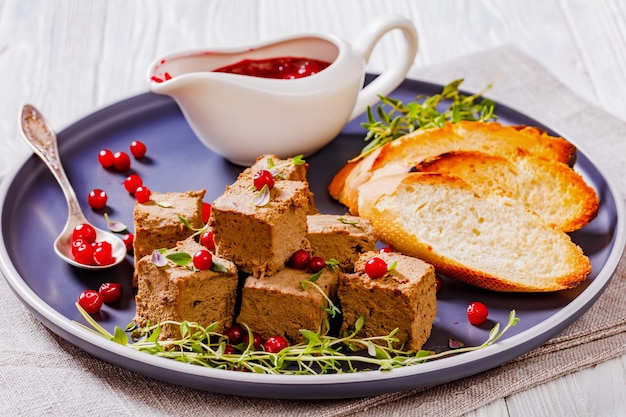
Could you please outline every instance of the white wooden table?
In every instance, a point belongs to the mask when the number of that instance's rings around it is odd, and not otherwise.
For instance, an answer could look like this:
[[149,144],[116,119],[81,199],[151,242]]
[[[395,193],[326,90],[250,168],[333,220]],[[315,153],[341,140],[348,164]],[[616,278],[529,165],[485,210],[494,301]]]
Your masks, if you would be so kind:
[[[570,88],[626,121],[626,6],[619,0],[584,1],[532,0],[497,1],[427,0],[325,0],[316,2],[299,0],[157,1],[94,1],[0,0],[0,173],[4,176],[13,163],[28,152],[18,137],[17,114],[24,102],[35,104],[55,126],[60,128],[101,107],[147,90],[146,73],[149,63],[155,58],[174,51],[217,45],[224,46],[245,44],[286,34],[303,31],[329,32],[350,40],[355,38],[366,23],[384,12],[400,13],[414,20],[420,34],[420,49],[415,67],[440,63],[467,54],[506,44],[512,44],[539,61]],[[475,416],[609,416],[626,415],[626,357],[621,357],[504,399],[469,414]],[[394,46],[388,39],[382,48],[376,48],[368,67],[371,72],[380,72],[393,61]]]

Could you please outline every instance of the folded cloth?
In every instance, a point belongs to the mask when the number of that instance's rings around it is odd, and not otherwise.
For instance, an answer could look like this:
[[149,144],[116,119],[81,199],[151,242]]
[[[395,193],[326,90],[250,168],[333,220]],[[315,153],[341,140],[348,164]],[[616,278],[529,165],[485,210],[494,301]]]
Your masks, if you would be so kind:
[[[622,258],[616,273],[605,291],[588,311],[567,329],[544,345],[509,363],[483,373],[444,385],[359,399],[324,401],[304,401],[257,399],[229,396],[175,386],[148,378],[96,359],[45,329],[19,302],[9,289],[5,280],[0,279],[0,407],[5,415],[79,414],[129,416],[144,415],[263,416],[267,415],[332,416],[353,414],[382,416],[401,415],[455,416],[461,415],[493,401],[538,385],[580,369],[626,354],[626,305],[621,298],[626,291],[626,261]],[[626,162],[626,123],[593,106],[569,90],[540,65],[514,48],[503,47],[463,58],[435,67],[421,69],[412,74],[418,79],[445,84],[457,78],[465,78],[463,89],[479,92],[487,84],[495,82],[487,96],[518,109],[574,140],[588,156],[609,173],[623,195],[626,191],[626,180],[617,175]]]

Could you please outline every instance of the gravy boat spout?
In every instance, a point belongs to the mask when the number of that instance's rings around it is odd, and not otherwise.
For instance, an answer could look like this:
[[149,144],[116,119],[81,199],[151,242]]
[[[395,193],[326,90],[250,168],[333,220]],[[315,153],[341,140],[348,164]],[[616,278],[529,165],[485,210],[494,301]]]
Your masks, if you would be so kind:
[[[250,165],[262,154],[274,154],[283,158],[302,154],[306,156],[315,152],[336,137],[346,123],[359,115],[378,100],[378,96],[388,94],[404,80],[417,51],[417,35],[410,21],[400,17],[391,17],[377,22],[366,29],[355,47],[332,35],[301,34],[241,48],[185,52],[171,55],[155,61],[149,69],[150,87],[154,93],[169,95],[176,101],[195,134],[209,149],[238,165]],[[220,69],[246,60],[263,63],[273,59],[295,57],[326,64],[325,68],[308,76],[292,79],[282,79],[225,72]],[[373,83],[363,88],[365,65],[374,46],[385,33],[398,28],[405,34],[406,51],[398,66],[379,76]]]

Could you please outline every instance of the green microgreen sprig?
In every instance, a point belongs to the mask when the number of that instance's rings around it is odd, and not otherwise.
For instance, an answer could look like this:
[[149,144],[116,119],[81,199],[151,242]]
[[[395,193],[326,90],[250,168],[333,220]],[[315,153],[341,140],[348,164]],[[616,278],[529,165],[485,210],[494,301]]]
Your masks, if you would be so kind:
[[268,204],[269,203],[271,194],[268,185],[263,185],[263,187],[255,193],[252,200],[250,204],[257,207],[262,207]]
[[281,171],[290,165],[298,166],[306,164],[306,160],[302,154],[290,158],[277,163],[271,157],[267,159],[267,169],[271,172],[275,179],[285,179],[285,174]]
[[[330,336],[326,333],[304,330],[300,331],[305,341],[291,345],[275,354],[253,349],[253,337],[249,337],[250,342],[237,345],[235,354],[225,354],[225,348],[229,338],[215,331],[218,322],[205,327],[187,321],[181,322],[169,321],[140,328],[129,327],[140,339],[132,343],[125,331],[116,326],[114,334],[110,333],[76,303],[77,308],[90,327],[77,323],[83,327],[110,340],[135,350],[178,361],[206,367],[228,370],[245,370],[257,373],[290,375],[336,373],[349,373],[366,370],[388,370],[401,367],[410,366],[456,354],[478,350],[493,345],[512,327],[519,322],[514,309],[510,312],[508,322],[501,331],[499,322],[492,328],[486,341],[479,346],[458,348],[436,353],[427,350],[405,351],[392,347],[398,340],[395,336],[397,329],[386,336],[359,338],[358,335],[366,322],[362,316],[356,321],[354,330],[340,337]],[[160,330],[164,324],[179,325],[181,335],[180,339],[158,341]],[[250,336],[253,331],[244,325]]]
[[341,216],[337,218],[337,220],[344,224],[349,225],[355,225],[355,226],[360,224],[360,221],[358,220],[350,220],[344,217],[345,216]]
[[124,223],[117,221],[110,220],[110,219],[107,213],[104,213],[105,221],[106,219],[108,229],[115,233],[121,233],[128,229],[127,227]]
[[322,306],[322,309],[333,319],[337,314],[341,314],[340,310],[332,301],[319,285],[317,285],[314,281],[310,280],[305,280],[301,281],[301,285],[303,290],[307,290],[308,286],[313,286],[325,299],[327,303],[326,307]]
[[[462,94],[459,90],[459,86],[464,80],[458,79],[444,86],[441,93],[430,96],[420,95],[416,101],[405,104],[401,101],[390,97],[380,96],[381,103],[376,107],[377,120],[371,107],[367,108],[367,116],[368,120],[360,125],[368,130],[365,139],[368,143],[354,160],[361,159],[378,148],[406,134],[422,129],[443,127],[447,122],[456,123],[463,120],[476,121],[496,120],[495,103],[491,100],[483,97],[484,92],[491,88],[491,83],[481,92],[471,95]],[[391,108],[387,112],[386,108]]]
[[202,227],[198,228],[193,227],[188,220],[184,217],[179,215],[178,217],[185,227],[193,231],[197,234],[203,233],[206,229],[208,225],[203,225]]
[[322,306],[322,308],[330,317],[334,318],[337,314],[341,314],[340,310],[333,302],[323,290],[320,286],[315,283],[320,277],[323,273],[326,268],[332,271],[337,271],[340,262],[332,258],[326,262],[325,268],[323,268],[319,271],[316,272],[307,279],[300,282],[302,288],[305,292],[309,285],[318,291],[325,299],[327,303],[326,307]]

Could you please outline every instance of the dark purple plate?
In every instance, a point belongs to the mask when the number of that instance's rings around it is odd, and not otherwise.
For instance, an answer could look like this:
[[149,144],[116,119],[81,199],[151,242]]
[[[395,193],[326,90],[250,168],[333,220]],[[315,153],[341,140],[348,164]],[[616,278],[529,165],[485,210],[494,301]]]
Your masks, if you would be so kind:
[[[135,307],[131,286],[132,258],[108,271],[83,271],[65,264],[54,253],[52,243],[66,221],[67,207],[60,189],[52,176],[37,157],[31,156],[2,182],[0,190],[0,267],[16,295],[44,325],[70,342],[105,361],[163,381],[221,393],[274,398],[347,398],[442,384],[498,366],[540,345],[557,334],[588,309],[601,293],[614,273],[625,243],[624,208],[618,193],[595,164],[579,151],[576,168],[598,192],[602,202],[597,219],[571,236],[591,259],[593,271],[587,281],[575,289],[551,294],[505,294],[486,291],[447,280],[438,300],[438,312],[427,348],[441,350],[452,337],[468,345],[479,345],[487,339],[489,330],[496,322],[506,324],[510,310],[515,309],[521,321],[500,342],[484,349],[392,371],[310,376],[275,376],[216,370],[177,362],[141,353],[107,340],[86,330],[73,321],[83,321],[74,304],[79,294],[86,288],[97,289],[102,282],[113,281],[123,283],[125,296],[118,305],[104,307],[97,320],[111,332],[116,324],[123,328],[133,319]],[[104,170],[96,161],[100,149],[127,150],[131,140],[141,140],[148,146],[148,158],[132,161],[132,168],[152,190],[167,192],[207,188],[206,202],[215,199],[242,169],[225,161],[205,148],[195,137],[175,103],[169,98],[148,93],[114,104],[78,121],[59,133],[59,148],[68,176],[84,206],[88,219],[96,225],[107,227],[102,213],[93,211],[86,206],[86,195],[94,188],[103,188],[109,194],[108,209],[112,219],[131,225],[134,200],[123,188],[122,182],[127,175]],[[334,174],[363,147],[364,130],[359,124],[363,118],[347,125],[340,136],[325,148],[307,159],[310,165],[309,180],[321,212],[342,214],[346,209],[329,198],[326,188]],[[392,95],[404,101],[413,100],[419,94],[436,94],[442,86],[407,80]],[[467,304],[479,300],[490,306],[489,322],[477,327],[469,324],[466,317]],[[497,105],[497,113],[503,123],[541,126],[538,122],[502,105]]]

